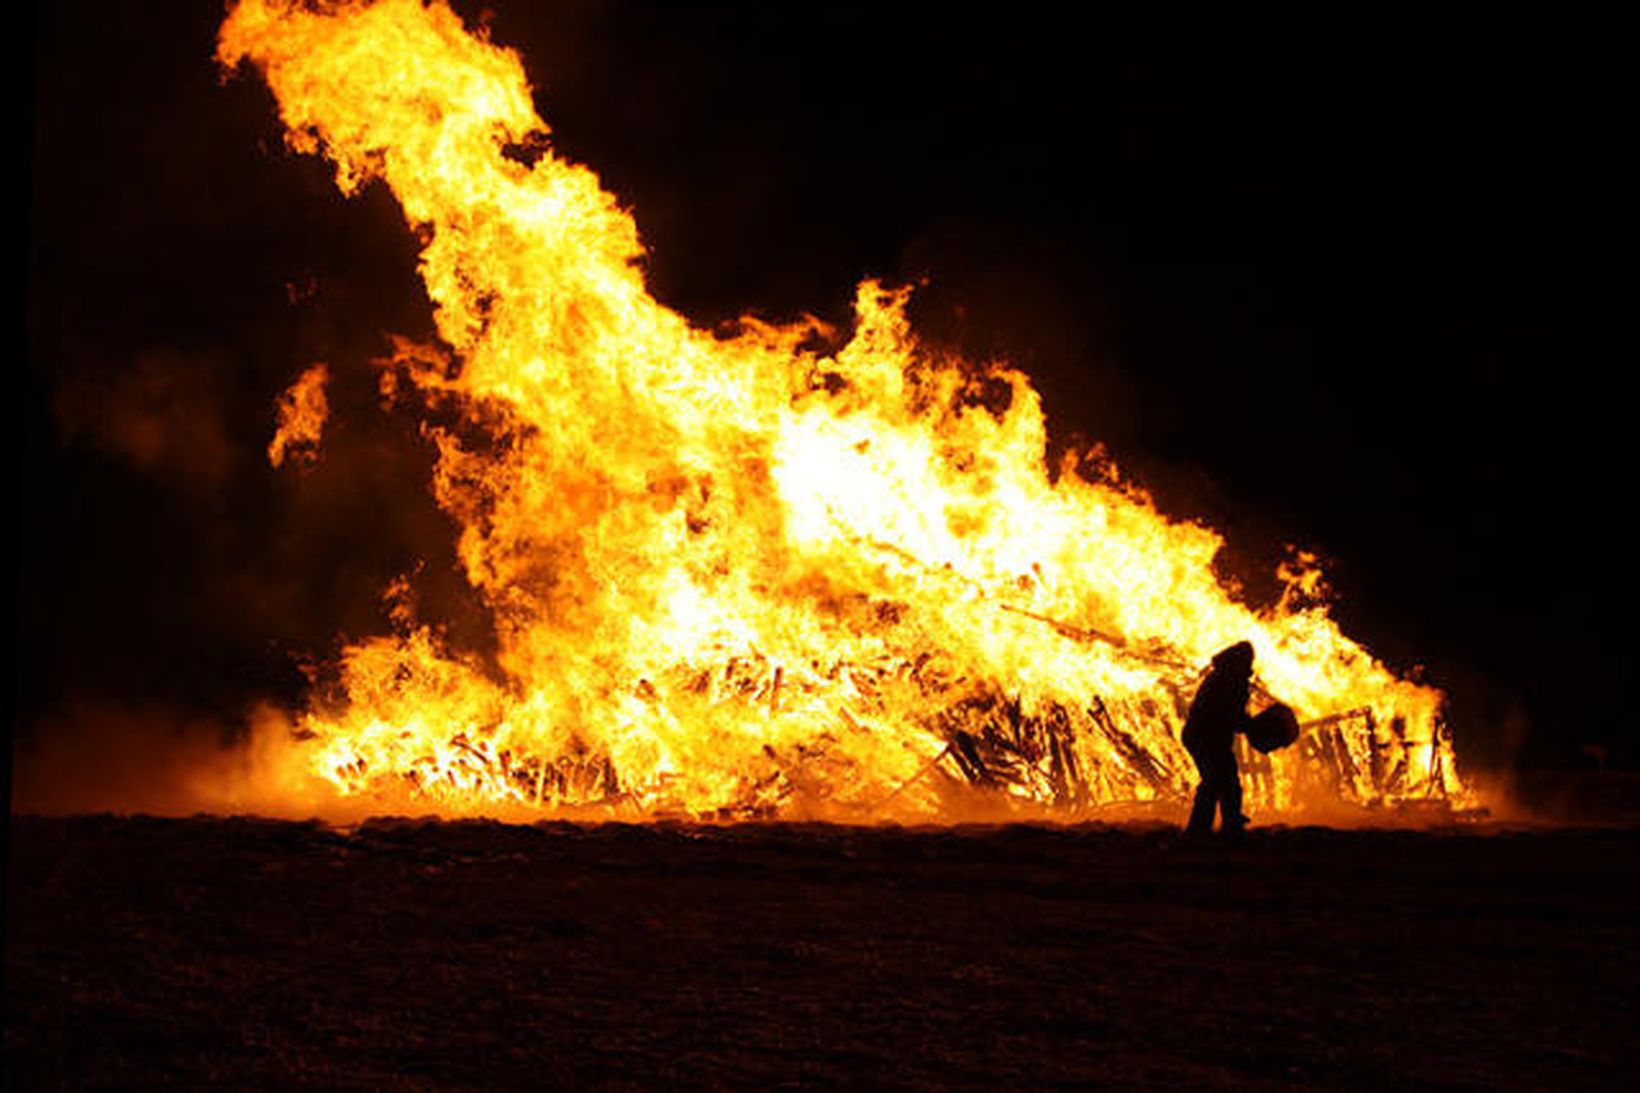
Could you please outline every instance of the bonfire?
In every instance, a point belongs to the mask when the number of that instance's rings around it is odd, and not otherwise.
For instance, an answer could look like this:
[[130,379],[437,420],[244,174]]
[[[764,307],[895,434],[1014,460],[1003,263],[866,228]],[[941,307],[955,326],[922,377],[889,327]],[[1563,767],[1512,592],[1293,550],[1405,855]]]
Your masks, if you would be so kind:
[[[953,818],[980,800],[1025,815],[1077,817],[1108,806],[1182,800],[1196,778],[1178,733],[1201,670],[1216,650],[1245,638],[1257,648],[1256,707],[1281,699],[1303,722],[1297,743],[1272,755],[1244,754],[1250,805],[1269,815],[1323,800],[1356,805],[1466,801],[1438,691],[1396,675],[1333,622],[1316,558],[1295,550],[1274,603],[1251,604],[1214,567],[1224,540],[1208,526],[1169,516],[1095,449],[1049,462],[1044,410],[1029,377],[1002,362],[958,360],[921,340],[906,318],[909,290],[868,280],[857,288],[852,325],[746,318],[727,329],[701,329],[648,294],[637,222],[589,169],[556,155],[520,59],[441,5],[402,0],[306,7],[244,0],[222,25],[217,59],[226,71],[253,68],[274,92],[291,149],[328,158],[343,193],[387,186],[415,237],[438,336],[432,345],[396,339],[378,363],[383,412],[416,415],[438,458],[429,488],[458,526],[463,573],[493,618],[497,651],[485,657],[454,647],[439,619],[421,617],[410,574],[389,588],[396,628],[346,647],[296,719],[290,759],[343,795],[379,806],[448,814]],[[326,367],[292,361],[299,374],[281,405],[269,457],[288,474],[323,454]]]

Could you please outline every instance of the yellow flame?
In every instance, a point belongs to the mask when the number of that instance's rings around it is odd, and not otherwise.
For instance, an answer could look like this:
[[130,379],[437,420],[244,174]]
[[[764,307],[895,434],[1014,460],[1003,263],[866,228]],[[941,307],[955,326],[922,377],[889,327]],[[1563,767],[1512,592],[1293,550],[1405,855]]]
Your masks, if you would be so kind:
[[1246,637],[1256,646],[1258,683],[1313,721],[1299,745],[1267,759],[1249,754],[1252,802],[1279,810],[1315,794],[1352,803],[1463,796],[1435,690],[1396,678],[1327,617],[1312,558],[1282,573],[1291,593],[1266,610],[1240,603],[1213,574],[1219,534],[1160,514],[1146,494],[1105,474],[1049,473],[1040,397],[1021,372],[945,359],[921,345],[905,319],[907,293],[866,281],[857,293],[853,334],[832,354],[818,325],[745,322],[733,337],[700,331],[648,295],[637,262],[642,252],[634,222],[589,170],[546,152],[528,166],[503,150],[547,145],[519,56],[468,30],[445,5],[396,0],[310,9],[263,0],[243,0],[221,28],[219,63],[255,65],[275,93],[292,148],[329,157],[346,194],[376,180],[391,188],[423,246],[420,264],[444,348],[398,344],[393,381],[460,417],[464,426],[423,425],[439,448],[434,494],[460,524],[459,558],[494,617],[500,651],[492,665],[457,655],[431,627],[404,617],[399,632],[351,645],[340,658],[340,697],[303,715],[313,767],[343,792],[393,800],[406,793],[448,813],[599,807],[649,814],[950,815],[972,793],[1072,812],[1107,803],[1180,798],[1195,780],[1177,733],[1200,666],[1219,648]]

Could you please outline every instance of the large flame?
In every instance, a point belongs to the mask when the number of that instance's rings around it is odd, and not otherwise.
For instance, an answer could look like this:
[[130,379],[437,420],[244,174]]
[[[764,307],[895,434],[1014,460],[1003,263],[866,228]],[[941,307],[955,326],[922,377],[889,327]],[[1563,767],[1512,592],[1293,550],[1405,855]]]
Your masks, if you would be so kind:
[[468,30],[446,6],[406,0],[307,8],[262,0],[243,0],[222,26],[218,59],[226,69],[251,61],[274,90],[293,149],[327,155],[346,194],[377,180],[391,188],[417,238],[442,347],[400,345],[383,381],[403,405],[438,409],[422,427],[439,448],[433,491],[458,524],[464,573],[492,612],[500,650],[491,664],[457,653],[401,603],[399,631],[345,649],[337,694],[302,715],[305,760],[344,793],[458,813],[605,808],[638,814],[945,815],[974,795],[1065,810],[1183,796],[1195,777],[1177,734],[1200,668],[1217,649],[1246,637],[1256,646],[1258,683],[1310,719],[1300,744],[1270,759],[1249,755],[1252,802],[1279,810],[1314,795],[1358,803],[1462,796],[1437,691],[1398,679],[1341,631],[1307,591],[1316,573],[1303,564],[1286,573],[1288,594],[1266,610],[1243,604],[1215,577],[1216,532],[1166,516],[1108,469],[1048,468],[1040,397],[1021,372],[942,358],[918,342],[905,319],[906,292],[862,283],[847,343],[816,322],[779,326],[746,319],[732,337],[699,330],[647,294],[635,221],[589,170],[551,155],[519,56]]

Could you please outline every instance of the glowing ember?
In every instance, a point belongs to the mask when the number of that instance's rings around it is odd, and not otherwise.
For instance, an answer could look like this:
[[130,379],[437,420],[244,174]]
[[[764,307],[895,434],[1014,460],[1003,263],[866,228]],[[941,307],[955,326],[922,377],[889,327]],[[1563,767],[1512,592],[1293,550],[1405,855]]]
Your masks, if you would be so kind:
[[[906,293],[868,282],[858,289],[854,332],[843,344],[815,322],[780,327],[747,319],[732,338],[695,329],[645,291],[636,224],[590,171],[546,152],[527,167],[503,149],[548,147],[518,56],[467,31],[447,7],[403,0],[311,10],[244,0],[223,25],[218,56],[225,68],[254,63],[276,94],[293,149],[329,156],[344,193],[378,180],[392,189],[418,239],[442,348],[401,344],[383,381],[401,406],[439,409],[422,427],[440,451],[432,489],[460,526],[459,557],[494,618],[500,651],[491,665],[456,654],[405,606],[399,631],[345,649],[337,694],[301,717],[306,761],[344,793],[456,814],[525,808],[835,816],[952,815],[975,797],[1074,811],[1101,804],[1183,797],[1195,776],[1177,734],[1200,668],[1217,649],[1246,637],[1256,646],[1258,683],[1311,719],[1297,747],[1247,762],[1250,803],[1267,811],[1315,799],[1363,802],[1462,797],[1437,691],[1398,679],[1338,630],[1314,595],[1319,575],[1305,558],[1282,575],[1289,593],[1267,610],[1245,606],[1214,577],[1215,531],[1165,517],[1107,467],[1048,469],[1040,398],[1020,372],[941,358],[920,345],[905,320]],[[291,421],[322,400],[322,373],[290,395]]]

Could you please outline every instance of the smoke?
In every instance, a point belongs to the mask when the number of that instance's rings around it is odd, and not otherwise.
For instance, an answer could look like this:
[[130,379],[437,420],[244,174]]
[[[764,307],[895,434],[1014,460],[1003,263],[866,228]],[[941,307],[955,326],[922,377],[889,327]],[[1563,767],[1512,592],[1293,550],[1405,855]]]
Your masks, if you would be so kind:
[[[307,787],[283,761],[289,739],[288,724],[273,707],[257,706],[236,721],[221,721],[158,705],[136,706],[77,700],[37,722],[32,733],[18,743],[13,756],[12,802],[16,813],[57,814],[96,812],[167,815],[252,812],[302,819],[327,807],[321,790]],[[278,798],[268,792],[273,785],[281,789]]]
[[379,411],[378,370],[360,353],[335,366],[332,391],[351,423],[326,436],[322,459],[269,467],[265,454],[276,425],[276,394],[295,379],[288,362],[259,374],[225,353],[149,348],[122,359],[80,346],[53,352],[56,375],[30,393],[42,413],[32,432],[19,520],[19,659],[13,717],[19,808],[123,808],[174,812],[205,806],[180,779],[191,768],[221,771],[223,745],[254,742],[252,707],[298,708],[309,685],[307,664],[326,658],[345,634],[379,631],[388,619],[383,590],[408,573],[420,599],[452,621],[452,643],[481,649],[489,631],[487,618],[465,600],[449,522],[426,493],[432,454],[413,429]]
[[222,405],[221,369],[208,361],[184,357],[162,350],[143,354],[127,366],[113,370],[112,375],[91,372],[73,376],[60,387],[55,398],[55,417],[64,440],[70,444],[85,444],[125,462],[143,474],[164,478],[195,495],[207,495],[222,488],[239,453],[231,440]]

